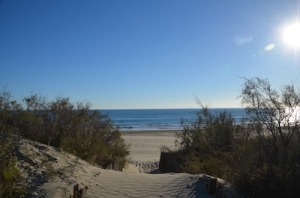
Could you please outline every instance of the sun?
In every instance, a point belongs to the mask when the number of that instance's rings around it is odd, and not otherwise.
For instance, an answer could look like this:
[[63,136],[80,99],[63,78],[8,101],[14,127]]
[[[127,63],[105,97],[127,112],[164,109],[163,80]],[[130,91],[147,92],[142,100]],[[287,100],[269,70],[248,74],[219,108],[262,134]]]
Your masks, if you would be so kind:
[[300,23],[295,23],[290,25],[285,29],[284,30],[283,35],[283,39],[285,43],[293,47],[297,47],[296,48],[300,47]]

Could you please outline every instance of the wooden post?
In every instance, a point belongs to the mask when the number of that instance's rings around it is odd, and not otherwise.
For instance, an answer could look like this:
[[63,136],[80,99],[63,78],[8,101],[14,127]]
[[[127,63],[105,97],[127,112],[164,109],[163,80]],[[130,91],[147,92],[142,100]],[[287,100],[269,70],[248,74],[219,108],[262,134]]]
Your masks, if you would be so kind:
[[86,194],[86,192],[88,189],[87,185],[85,188],[80,188],[79,190],[79,184],[75,184],[73,188],[73,198],[83,198],[84,194]]
[[217,178],[211,177],[209,177],[205,179],[205,181],[206,187],[209,193],[209,194],[213,195],[216,191],[217,182]]
[[79,195],[79,184],[75,184],[73,188],[73,198],[80,198]]
[[210,182],[211,180],[210,185],[210,194],[214,194],[216,191],[217,182],[217,178],[211,178]]

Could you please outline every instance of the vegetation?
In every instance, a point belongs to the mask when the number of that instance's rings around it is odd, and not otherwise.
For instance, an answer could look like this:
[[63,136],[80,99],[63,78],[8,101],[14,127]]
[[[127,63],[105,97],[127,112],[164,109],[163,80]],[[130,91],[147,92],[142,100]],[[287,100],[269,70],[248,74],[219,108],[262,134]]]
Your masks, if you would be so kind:
[[109,166],[113,169],[118,170],[122,169],[126,163],[126,158],[129,154],[128,148],[121,136],[121,133],[116,129],[111,121],[107,116],[103,115],[97,110],[91,110],[89,104],[78,103],[75,105],[70,102],[69,98],[58,98],[54,101],[49,102],[43,97],[36,95],[32,95],[23,99],[27,110],[21,110],[16,117],[19,134],[32,140],[47,144],[55,147],[59,147],[66,151],[79,157],[91,163],[97,164],[105,168]]
[[19,173],[19,172],[16,166],[15,150],[17,145],[11,142],[12,141],[7,141],[9,137],[1,137],[0,140],[0,193],[0,197],[23,197],[26,195],[26,191],[24,187],[18,183]]
[[185,172],[196,173],[205,173],[226,179],[227,180],[233,182],[243,197],[297,197],[300,193],[300,156],[300,90],[297,91],[294,85],[286,85],[279,91],[272,88],[268,80],[257,78],[252,79],[246,79],[241,94],[242,103],[246,105],[247,118],[236,124],[230,114],[223,112],[216,115],[212,115],[207,107],[201,105],[202,109],[198,116],[198,122],[184,125],[183,133],[179,133],[176,142],[180,147],[179,153],[183,162],[182,167]]
[[[18,184],[19,172],[16,166],[16,162],[15,153],[17,144],[12,141],[9,141],[10,135],[13,131],[13,127],[8,123],[11,123],[13,119],[11,113],[13,109],[17,108],[15,101],[10,101],[10,94],[4,90],[0,96],[0,160],[0,197],[24,197],[26,194],[25,188]],[[3,131],[6,131],[5,135]]]
[[[9,187],[15,184],[17,172],[13,149],[16,147],[5,143],[10,142],[3,138],[9,135],[18,135],[42,143],[63,149],[65,151],[75,155],[93,164],[97,164],[104,168],[110,168],[116,170],[122,170],[126,162],[126,158],[129,154],[129,149],[117,128],[113,124],[111,120],[106,115],[102,115],[98,110],[90,110],[90,103],[73,103],[67,98],[60,97],[53,101],[48,101],[47,98],[34,94],[24,98],[22,104],[15,101],[11,100],[11,94],[3,89],[0,99],[0,128],[1,138],[0,155],[1,159],[0,164],[0,189],[6,189],[4,193],[12,194],[12,188]],[[0,190],[0,198],[2,192]]]
[[[255,159],[249,167],[255,170],[248,169],[242,170],[237,180],[238,187],[253,196],[262,197],[267,195],[270,197],[295,197],[299,195],[300,191],[300,128],[300,90],[296,90],[295,85],[286,85],[279,91],[272,88],[269,81],[257,78],[253,79],[245,79],[244,87],[241,94],[242,102],[247,105],[246,109],[250,120],[256,133],[256,137],[255,142],[256,146],[251,157]],[[250,159],[245,159],[240,163],[247,165]],[[257,194],[261,190],[265,193]],[[251,193],[249,187],[253,188]]]
[[183,171],[195,174],[198,173],[204,173],[223,178],[227,178],[231,175],[228,165],[232,163],[236,154],[236,148],[239,141],[245,140],[250,137],[246,133],[246,128],[245,124],[235,125],[232,116],[225,111],[219,113],[214,115],[209,111],[208,107],[201,105],[202,109],[197,115],[198,121],[191,124],[185,124],[183,132],[177,134],[176,145],[180,147],[179,153],[183,162],[182,167]]

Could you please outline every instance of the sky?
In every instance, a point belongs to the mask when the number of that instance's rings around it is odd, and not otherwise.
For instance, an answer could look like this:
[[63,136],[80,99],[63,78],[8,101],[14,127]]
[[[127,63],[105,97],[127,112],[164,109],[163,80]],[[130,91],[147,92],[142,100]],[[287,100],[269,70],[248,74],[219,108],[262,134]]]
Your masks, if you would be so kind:
[[95,109],[197,108],[195,96],[204,104],[217,108],[241,107],[241,100],[237,98],[240,94],[245,78],[261,77],[269,79],[273,87],[280,88],[285,84],[294,83],[300,86],[300,46],[294,46],[284,41],[283,35],[288,26],[300,20],[300,0],[232,0],[228,1],[218,0],[201,1],[191,0],[184,1],[174,0],[113,0],[109,1],[99,0],[53,0],[49,1],[43,0],[0,0],[0,88],[10,91],[16,101],[35,93],[45,96],[50,100],[60,96],[69,97],[71,101],[90,102]]

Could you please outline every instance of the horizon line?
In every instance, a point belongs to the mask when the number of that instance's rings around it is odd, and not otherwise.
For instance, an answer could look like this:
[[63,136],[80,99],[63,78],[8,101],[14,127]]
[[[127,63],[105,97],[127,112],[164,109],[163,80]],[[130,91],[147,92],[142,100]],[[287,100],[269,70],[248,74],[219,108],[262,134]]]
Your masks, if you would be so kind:
[[[177,110],[184,109],[202,109],[202,107],[193,107],[189,108],[96,108],[91,110],[166,110],[179,109]],[[243,109],[246,107],[207,107],[210,109]]]

